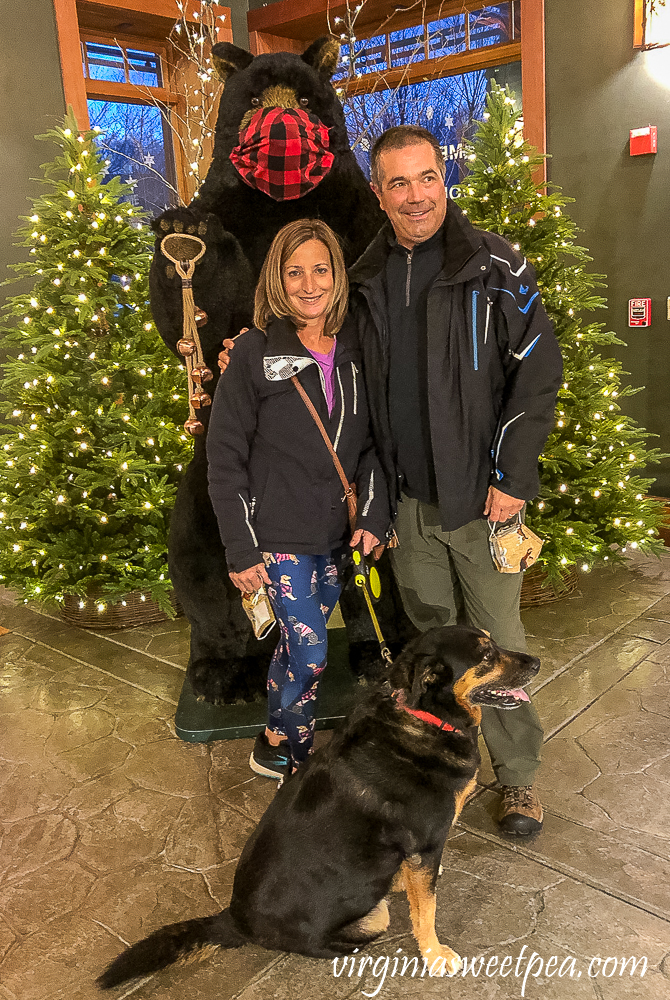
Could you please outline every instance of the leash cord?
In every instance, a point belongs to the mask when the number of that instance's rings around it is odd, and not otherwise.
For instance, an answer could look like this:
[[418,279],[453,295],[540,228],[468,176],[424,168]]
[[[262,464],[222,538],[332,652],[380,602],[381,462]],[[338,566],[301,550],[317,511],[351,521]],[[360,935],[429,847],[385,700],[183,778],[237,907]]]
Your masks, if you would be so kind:
[[362,574],[356,574],[355,579],[355,585],[362,590],[380,647],[380,652],[382,657],[388,665],[392,665],[392,659],[390,651],[385,642],[368,590],[365,578]]

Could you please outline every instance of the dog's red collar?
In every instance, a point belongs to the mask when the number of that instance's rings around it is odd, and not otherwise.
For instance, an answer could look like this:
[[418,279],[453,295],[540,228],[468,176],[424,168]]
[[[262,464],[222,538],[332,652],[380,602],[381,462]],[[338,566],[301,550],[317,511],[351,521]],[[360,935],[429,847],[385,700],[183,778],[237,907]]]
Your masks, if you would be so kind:
[[401,688],[393,692],[393,696],[398,706],[408,713],[425,722],[437,726],[440,730],[453,732],[462,734],[462,731],[453,726],[430,713],[412,709],[405,704],[405,695]]
[[437,717],[429,713],[418,710],[409,709],[406,705],[401,705],[404,711],[425,722],[436,726],[443,731],[450,731],[462,734],[462,731]]

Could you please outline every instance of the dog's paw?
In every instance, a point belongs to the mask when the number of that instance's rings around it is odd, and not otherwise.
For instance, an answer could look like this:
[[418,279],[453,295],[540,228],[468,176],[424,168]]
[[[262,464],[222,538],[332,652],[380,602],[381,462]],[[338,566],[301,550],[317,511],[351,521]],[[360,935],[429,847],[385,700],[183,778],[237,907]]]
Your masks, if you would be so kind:
[[423,955],[428,966],[429,972],[431,977],[442,977],[446,976],[451,977],[456,976],[463,966],[463,961],[459,955],[447,946],[439,945],[438,949],[428,949]]

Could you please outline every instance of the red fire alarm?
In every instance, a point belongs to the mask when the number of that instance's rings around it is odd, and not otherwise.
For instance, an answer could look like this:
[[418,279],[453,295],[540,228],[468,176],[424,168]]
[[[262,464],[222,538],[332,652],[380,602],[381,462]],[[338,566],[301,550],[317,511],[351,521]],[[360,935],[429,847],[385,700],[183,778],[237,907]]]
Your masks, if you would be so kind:
[[629,327],[648,327],[651,323],[651,298],[635,298],[629,300],[629,319],[628,323]]
[[657,126],[648,126],[644,128],[630,130],[630,155],[633,156],[653,153],[657,153]]

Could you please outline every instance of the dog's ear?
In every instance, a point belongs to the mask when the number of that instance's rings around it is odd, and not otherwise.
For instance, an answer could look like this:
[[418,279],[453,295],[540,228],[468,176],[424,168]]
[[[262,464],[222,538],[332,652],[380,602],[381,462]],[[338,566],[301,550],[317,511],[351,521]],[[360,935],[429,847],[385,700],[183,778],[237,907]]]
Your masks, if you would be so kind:
[[432,683],[436,680],[440,663],[433,654],[418,658],[415,662],[413,676],[411,680],[411,689],[407,701],[409,707],[416,708],[421,697]]
[[225,84],[230,76],[237,72],[245,69],[250,65],[254,58],[253,54],[229,42],[221,42],[214,45],[211,52],[212,61],[218,79]]

